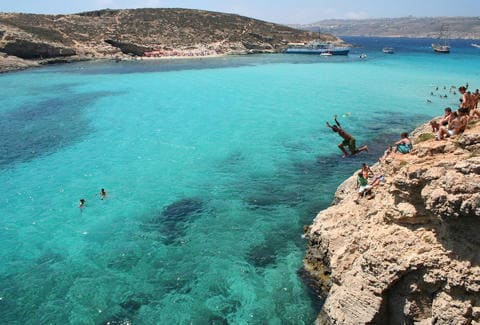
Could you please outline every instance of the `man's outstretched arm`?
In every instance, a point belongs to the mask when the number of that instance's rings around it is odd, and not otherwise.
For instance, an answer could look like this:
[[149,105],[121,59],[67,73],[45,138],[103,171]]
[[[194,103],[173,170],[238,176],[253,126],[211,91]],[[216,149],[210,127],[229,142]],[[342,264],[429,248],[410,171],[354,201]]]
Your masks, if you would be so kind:
[[337,126],[341,127],[341,126],[337,119],[337,115],[334,115],[334,120],[337,125]]

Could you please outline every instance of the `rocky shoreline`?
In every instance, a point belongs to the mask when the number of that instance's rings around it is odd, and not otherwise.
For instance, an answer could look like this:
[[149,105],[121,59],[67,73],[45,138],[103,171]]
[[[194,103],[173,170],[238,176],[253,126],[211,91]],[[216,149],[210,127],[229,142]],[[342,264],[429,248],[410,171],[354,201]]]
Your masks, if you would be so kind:
[[338,44],[344,43],[334,36],[302,30],[232,14],[186,9],[148,9],[106,10],[67,15],[47,15],[0,13],[0,72],[12,71],[52,63],[63,63],[87,60],[137,60],[148,57],[175,58],[186,58],[259,53],[277,53],[284,50],[289,42],[306,42],[318,39],[322,41]]
[[356,179],[353,175],[338,187],[332,206],[319,213],[313,223],[306,231],[308,246],[304,261],[304,268],[324,294],[326,299],[316,324],[480,324],[480,318],[480,188],[480,121],[471,123],[465,133],[455,139],[435,141],[427,124],[421,126],[412,133],[414,148],[410,154],[398,154],[373,167],[374,172],[385,176],[386,183],[373,189],[375,196],[372,200],[362,199],[359,204],[354,204]]

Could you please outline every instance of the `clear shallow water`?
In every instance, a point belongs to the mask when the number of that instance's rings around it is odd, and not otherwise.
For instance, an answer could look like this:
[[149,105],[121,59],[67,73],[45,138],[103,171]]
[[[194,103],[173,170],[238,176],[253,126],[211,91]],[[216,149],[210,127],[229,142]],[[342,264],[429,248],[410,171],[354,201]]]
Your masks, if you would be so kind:
[[[169,62],[89,63],[55,66],[0,76],[0,134],[2,141],[0,160],[0,237],[3,245],[0,254],[0,319],[7,323],[57,323],[96,324],[127,319],[136,324],[216,324],[313,323],[319,307],[297,273],[302,264],[305,244],[301,238],[303,226],[311,223],[316,213],[330,203],[335,188],[363,162],[374,162],[392,139],[459,101],[454,95],[445,100],[429,94],[438,87],[470,83],[473,87],[480,85],[479,52],[462,42],[449,56],[434,55],[427,46],[408,40],[396,40],[397,55],[383,55],[381,39],[356,39],[347,41],[364,44],[348,57],[321,58],[290,55],[272,55]],[[370,144],[371,154],[341,160],[337,136],[325,127],[325,121],[352,112],[339,120],[362,143]],[[102,202],[96,193],[104,186],[110,195]],[[88,205],[81,214],[77,202],[83,197]],[[357,53],[368,53],[368,60],[359,60]]]

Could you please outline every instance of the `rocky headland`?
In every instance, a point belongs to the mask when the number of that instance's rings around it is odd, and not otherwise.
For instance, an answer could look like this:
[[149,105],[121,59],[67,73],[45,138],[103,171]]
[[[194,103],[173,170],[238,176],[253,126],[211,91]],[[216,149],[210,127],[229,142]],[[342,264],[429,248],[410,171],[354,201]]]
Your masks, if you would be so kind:
[[302,30],[232,14],[186,9],[149,9],[107,10],[67,15],[47,15],[12,13],[0,13],[0,71],[8,71],[41,64],[98,59],[113,59],[117,60],[144,57],[146,53],[153,53],[157,56],[180,57],[233,54],[265,53],[282,52],[289,42],[306,42],[317,39],[340,44],[341,40],[333,36]]
[[355,174],[337,188],[332,206],[319,213],[311,226],[307,228],[308,249],[304,261],[304,267],[327,298],[317,319],[317,324],[480,324],[480,122],[471,123],[465,133],[454,139],[434,141],[429,125],[422,125],[412,133],[414,148],[410,154],[396,154],[372,168],[375,173],[385,176],[387,182],[373,189],[374,197],[370,199],[362,198],[356,205]]

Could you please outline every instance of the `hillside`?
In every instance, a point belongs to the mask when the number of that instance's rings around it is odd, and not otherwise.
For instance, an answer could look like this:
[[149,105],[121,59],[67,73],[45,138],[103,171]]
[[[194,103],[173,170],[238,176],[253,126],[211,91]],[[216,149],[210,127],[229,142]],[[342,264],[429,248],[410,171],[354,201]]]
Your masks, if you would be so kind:
[[421,18],[411,17],[393,18],[350,20],[340,20],[336,19],[328,20],[323,20],[315,23],[303,25],[296,25],[295,27],[313,31],[328,33],[335,35],[348,36],[370,36],[393,37],[428,38],[437,38],[442,29],[448,29],[448,38],[457,39],[480,39],[480,17],[425,17]]
[[338,189],[332,206],[318,214],[312,226],[307,229],[308,249],[304,262],[306,270],[316,279],[318,288],[326,294],[326,300],[318,319],[317,324],[480,324],[480,236],[478,230],[480,222],[480,122],[470,122],[466,132],[456,138],[439,141],[434,140],[430,125],[425,125],[413,132],[414,148],[410,154],[395,154],[371,169],[378,175],[384,175],[386,182],[373,189],[374,197],[361,198],[357,205],[354,200],[357,196],[355,175],[344,182]]
[[31,63],[36,64],[38,60],[53,59],[56,63],[60,57],[62,61],[76,59],[136,56],[143,56],[146,51],[163,51],[167,54],[205,54],[240,54],[266,52],[277,52],[283,50],[288,42],[308,41],[319,38],[326,41],[339,41],[336,37],[306,31],[232,14],[184,9],[152,9],[110,10],[105,10],[69,15],[48,15],[0,13],[0,62],[8,62],[4,57],[9,56],[9,62]]

